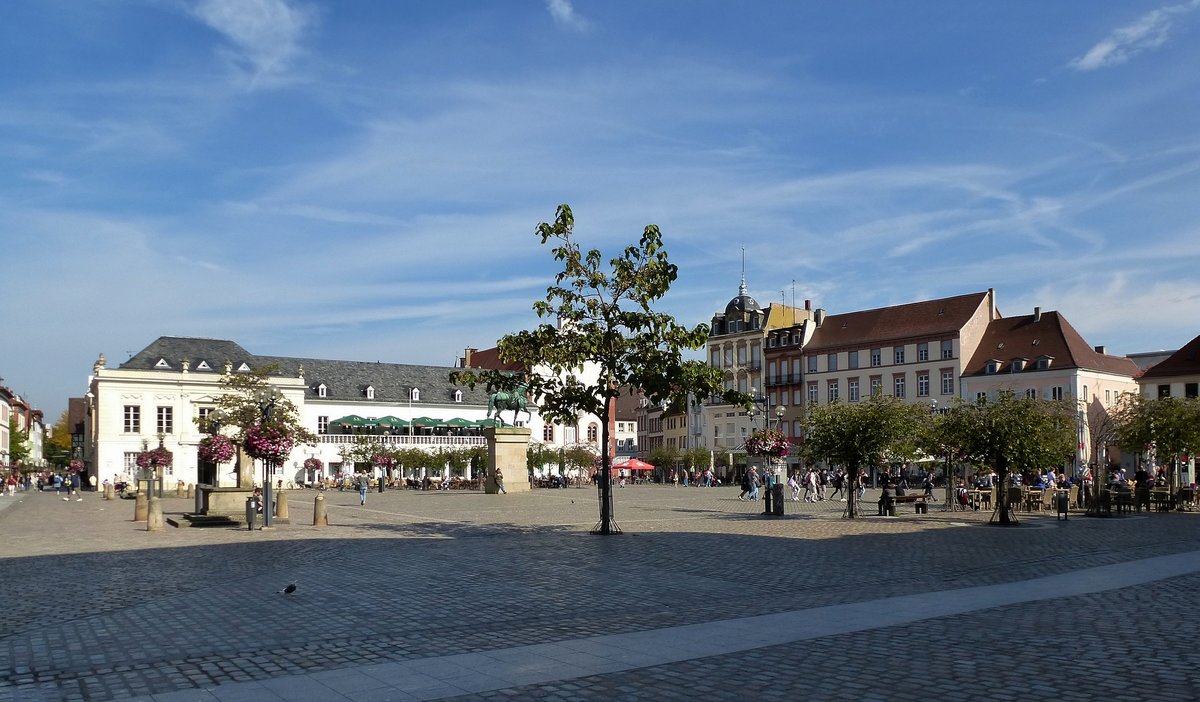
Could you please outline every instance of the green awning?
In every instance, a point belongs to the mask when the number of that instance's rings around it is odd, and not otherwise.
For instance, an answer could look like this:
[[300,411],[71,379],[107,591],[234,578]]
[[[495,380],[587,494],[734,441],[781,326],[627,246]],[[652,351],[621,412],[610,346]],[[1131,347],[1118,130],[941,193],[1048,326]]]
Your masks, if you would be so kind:
[[409,422],[394,416],[388,415],[390,416],[381,417],[374,420],[375,424],[382,427],[397,428],[406,428],[409,426]]
[[446,426],[446,423],[442,420],[435,419],[428,417],[417,417],[410,422],[416,427],[428,428],[433,427]]
[[367,419],[357,415],[349,415],[332,421],[331,424],[337,424],[345,426],[353,426],[357,427],[366,426]]
[[457,417],[445,421],[445,425],[454,428],[462,428],[478,426],[477,422]]

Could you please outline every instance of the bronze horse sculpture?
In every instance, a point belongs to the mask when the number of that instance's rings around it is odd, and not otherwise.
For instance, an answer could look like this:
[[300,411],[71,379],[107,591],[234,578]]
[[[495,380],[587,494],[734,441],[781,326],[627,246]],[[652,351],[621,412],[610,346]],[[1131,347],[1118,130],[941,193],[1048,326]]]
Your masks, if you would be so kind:
[[523,382],[517,384],[512,391],[501,390],[489,395],[487,417],[491,418],[493,414],[502,425],[501,412],[510,409],[514,411],[513,425],[515,426],[519,413],[524,412],[530,421],[532,417],[531,412],[528,408],[526,396],[527,384]]

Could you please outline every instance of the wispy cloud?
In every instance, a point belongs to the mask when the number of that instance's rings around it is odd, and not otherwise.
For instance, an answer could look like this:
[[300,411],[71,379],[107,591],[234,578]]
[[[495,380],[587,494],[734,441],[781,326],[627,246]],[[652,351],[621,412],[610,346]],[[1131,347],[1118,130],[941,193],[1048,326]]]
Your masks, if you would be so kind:
[[585,31],[589,29],[591,24],[588,20],[577,13],[571,3],[571,0],[547,0],[547,7],[555,22],[562,26],[578,31]]
[[301,41],[305,33],[315,22],[316,14],[313,9],[287,0],[200,0],[192,10],[192,15],[224,36],[232,46],[222,48],[221,53],[248,82],[246,87],[250,89],[287,82],[295,62],[303,53]]
[[1144,51],[1158,48],[1166,43],[1170,29],[1177,18],[1200,7],[1200,0],[1192,0],[1184,4],[1165,6],[1147,13],[1128,25],[1117,28],[1107,37],[1095,45],[1083,55],[1075,58],[1069,63],[1069,67],[1082,71],[1089,71],[1126,62],[1132,57]]

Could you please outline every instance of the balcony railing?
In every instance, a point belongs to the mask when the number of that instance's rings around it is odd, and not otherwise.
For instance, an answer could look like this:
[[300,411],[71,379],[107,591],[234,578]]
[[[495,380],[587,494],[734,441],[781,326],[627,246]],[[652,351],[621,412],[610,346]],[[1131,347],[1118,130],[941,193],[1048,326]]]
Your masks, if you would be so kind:
[[[408,446],[420,448],[425,448],[433,446],[486,446],[486,438],[482,436],[456,435],[371,435],[370,440],[386,446]],[[319,443],[338,445],[355,444],[359,436],[344,434],[327,434],[318,436]]]

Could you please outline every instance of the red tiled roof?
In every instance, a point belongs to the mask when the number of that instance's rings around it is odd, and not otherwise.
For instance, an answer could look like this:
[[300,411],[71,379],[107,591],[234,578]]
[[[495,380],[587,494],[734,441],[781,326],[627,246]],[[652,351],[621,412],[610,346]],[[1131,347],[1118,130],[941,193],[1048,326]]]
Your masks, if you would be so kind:
[[929,336],[957,334],[987,300],[989,292],[980,292],[951,297],[842,314],[828,315],[805,348],[806,352]]
[[498,346],[493,348],[473,351],[470,356],[469,367],[474,368],[507,371],[517,371],[524,372],[526,369],[524,365],[520,363],[506,363],[500,360]]
[[1036,359],[1041,356],[1053,357],[1051,369],[1076,368],[1106,372],[1134,377],[1138,375],[1139,369],[1129,358],[1097,353],[1062,315],[1055,311],[1042,312],[1039,320],[1035,320],[1035,314],[998,319],[990,322],[974,355],[961,371],[963,376],[985,375],[988,361],[996,360],[1001,362],[1001,372],[1008,373],[1013,359],[1027,359],[1024,372],[1036,372]]
[[1182,375],[1191,375],[1200,373],[1200,336],[1198,336],[1164,360],[1148,369],[1142,374],[1144,378],[1157,378]]

